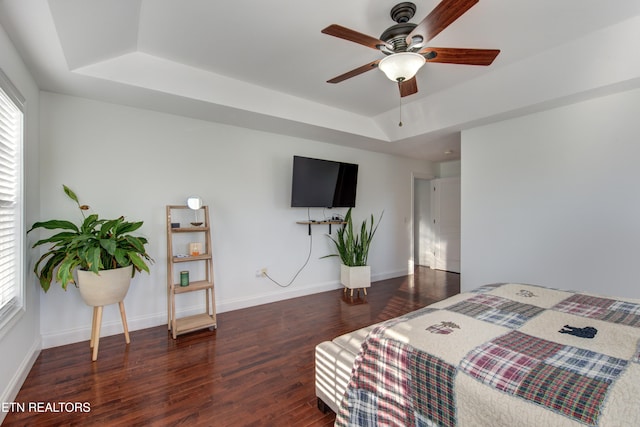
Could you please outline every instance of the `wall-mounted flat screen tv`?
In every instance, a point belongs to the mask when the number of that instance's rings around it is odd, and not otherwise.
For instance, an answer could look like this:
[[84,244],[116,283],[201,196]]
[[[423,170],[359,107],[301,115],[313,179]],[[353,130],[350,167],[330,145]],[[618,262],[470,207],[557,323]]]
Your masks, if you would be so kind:
[[355,207],[358,168],[356,164],[296,156],[293,156],[293,165],[291,201],[291,207]]

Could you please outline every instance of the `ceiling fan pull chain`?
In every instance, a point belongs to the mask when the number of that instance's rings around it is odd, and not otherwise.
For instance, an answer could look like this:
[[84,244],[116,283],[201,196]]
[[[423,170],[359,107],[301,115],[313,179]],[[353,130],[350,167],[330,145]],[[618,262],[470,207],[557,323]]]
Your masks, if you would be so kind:
[[[400,94],[399,100],[399,121],[398,126],[401,127],[403,126],[402,119],[402,97]],[[398,84],[400,89],[400,93],[403,91],[401,89],[402,85],[402,81],[399,81]]]

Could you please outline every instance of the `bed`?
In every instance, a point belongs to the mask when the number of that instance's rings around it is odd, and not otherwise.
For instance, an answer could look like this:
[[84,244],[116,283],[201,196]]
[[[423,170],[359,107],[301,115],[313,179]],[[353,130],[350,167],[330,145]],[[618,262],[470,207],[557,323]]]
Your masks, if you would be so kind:
[[[506,426],[640,426],[640,300],[612,298],[522,284],[489,284],[470,292],[457,295],[422,309],[318,345],[316,349],[316,388],[318,396],[337,412],[335,426]],[[328,390],[327,383],[332,381],[332,389]],[[344,377],[341,388],[339,377]]]

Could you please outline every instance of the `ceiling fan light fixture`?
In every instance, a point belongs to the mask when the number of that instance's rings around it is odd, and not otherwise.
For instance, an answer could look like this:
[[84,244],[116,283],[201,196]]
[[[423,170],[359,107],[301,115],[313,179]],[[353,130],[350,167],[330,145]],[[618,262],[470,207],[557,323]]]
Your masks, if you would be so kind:
[[399,52],[386,57],[379,62],[378,68],[384,72],[389,79],[395,82],[399,82],[408,80],[414,77],[420,68],[425,64],[426,60],[422,55],[412,52]]

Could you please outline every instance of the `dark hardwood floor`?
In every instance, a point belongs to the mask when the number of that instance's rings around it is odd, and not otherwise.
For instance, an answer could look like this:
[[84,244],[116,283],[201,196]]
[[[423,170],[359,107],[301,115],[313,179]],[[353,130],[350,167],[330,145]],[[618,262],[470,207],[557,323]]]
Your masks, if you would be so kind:
[[[314,346],[320,342],[367,325],[404,314],[459,292],[460,275],[419,267],[413,276],[391,279],[373,283],[365,299],[344,297],[341,290],[327,292],[219,314],[217,331],[203,330],[172,339],[165,325],[131,332],[131,344],[126,346],[122,334],[101,339],[98,360],[92,363],[88,341],[44,350],[40,354],[13,405],[24,404],[26,412],[13,411],[7,414],[3,426],[106,425],[145,426],[149,425],[228,426],[324,426],[333,424],[336,415],[323,413],[317,409],[314,387]],[[73,402],[89,412],[68,412],[60,402]],[[50,403],[49,412],[28,411],[29,405]]]

